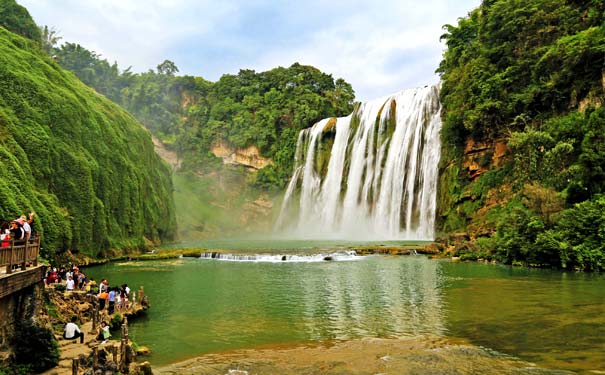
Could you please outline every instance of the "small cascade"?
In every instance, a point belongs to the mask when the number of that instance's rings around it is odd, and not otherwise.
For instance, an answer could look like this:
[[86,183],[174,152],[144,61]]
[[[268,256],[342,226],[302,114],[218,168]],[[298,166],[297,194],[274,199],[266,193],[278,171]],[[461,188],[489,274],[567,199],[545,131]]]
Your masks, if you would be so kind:
[[255,262],[276,263],[287,262],[310,263],[329,261],[344,261],[359,260],[365,258],[362,256],[358,256],[356,252],[351,250],[352,251],[338,251],[327,253],[307,254],[309,255],[297,254],[233,254],[217,252],[205,252],[200,255],[200,259],[210,259],[223,261],[242,262]]
[[405,239],[430,240],[434,238],[434,226],[436,207],[437,167],[440,157],[439,133],[441,128],[439,94],[439,86],[429,86],[422,88],[405,90],[396,94],[360,104],[349,117],[324,119],[299,134],[293,175],[288,185],[276,227],[280,231],[295,237],[365,240],[396,240]]

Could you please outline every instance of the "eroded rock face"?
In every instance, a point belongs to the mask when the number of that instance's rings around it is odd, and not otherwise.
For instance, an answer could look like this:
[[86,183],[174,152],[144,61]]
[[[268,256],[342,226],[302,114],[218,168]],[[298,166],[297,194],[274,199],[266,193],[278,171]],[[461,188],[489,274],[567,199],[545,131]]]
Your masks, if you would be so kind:
[[272,164],[274,163],[271,159],[262,157],[260,154],[258,147],[253,145],[245,148],[236,148],[224,141],[217,141],[212,146],[211,151],[215,156],[223,159],[223,163],[226,164],[243,165],[255,169],[260,169]]
[[[47,324],[48,320],[44,313],[44,283],[41,281],[31,285],[26,287],[0,299],[0,369],[9,365],[13,355],[12,342],[13,338],[17,333],[18,322],[23,321],[33,321],[42,327]],[[41,280],[41,276],[43,272],[42,268],[26,271],[36,276]],[[19,276],[13,275],[12,278],[15,279]],[[8,280],[5,275],[3,280]],[[21,272],[22,276],[26,272]]]
[[176,152],[167,149],[163,143],[157,138],[152,136],[152,139],[156,153],[174,169],[180,169],[181,161],[178,156]]
[[465,146],[463,162],[463,168],[467,170],[469,178],[471,180],[486,172],[493,167],[497,167],[502,163],[506,156],[508,149],[506,144],[503,140],[498,140],[491,143],[477,142],[472,139],[468,139]]

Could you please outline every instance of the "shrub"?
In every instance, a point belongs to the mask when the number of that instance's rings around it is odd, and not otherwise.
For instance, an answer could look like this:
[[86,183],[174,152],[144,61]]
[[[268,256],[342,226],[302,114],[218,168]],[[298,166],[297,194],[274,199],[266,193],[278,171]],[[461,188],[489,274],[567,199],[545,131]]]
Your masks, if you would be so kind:
[[66,290],[66,285],[62,284],[55,284],[54,287],[56,291],[63,292]]
[[28,373],[39,373],[44,371],[57,365],[60,357],[57,343],[52,332],[48,328],[39,326],[29,321],[19,322],[17,328],[17,332],[13,341],[15,353],[15,362],[17,366],[22,368]]
[[123,320],[123,316],[119,313],[115,313],[112,317],[111,319],[110,326],[115,329],[115,328],[119,328],[121,325]]

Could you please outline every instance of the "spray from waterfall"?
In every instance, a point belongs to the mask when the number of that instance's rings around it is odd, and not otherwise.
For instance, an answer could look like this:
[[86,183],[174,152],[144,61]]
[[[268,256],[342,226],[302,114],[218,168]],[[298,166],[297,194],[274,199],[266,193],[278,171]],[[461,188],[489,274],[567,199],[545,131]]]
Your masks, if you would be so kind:
[[428,86],[423,88],[409,89],[390,96],[360,104],[349,117],[324,119],[299,134],[293,175],[288,187],[275,228],[294,237],[363,240],[433,239],[436,208],[436,197],[440,148],[439,133],[441,128],[439,94],[439,86]]

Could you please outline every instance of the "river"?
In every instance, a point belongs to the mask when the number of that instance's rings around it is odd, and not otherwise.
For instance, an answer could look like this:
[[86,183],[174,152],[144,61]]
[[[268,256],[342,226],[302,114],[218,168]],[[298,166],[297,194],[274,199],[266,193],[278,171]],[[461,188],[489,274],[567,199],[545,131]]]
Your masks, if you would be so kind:
[[252,349],[293,348],[310,345],[343,343],[369,339],[402,339],[430,337],[434,340],[447,340],[518,358],[544,368],[584,372],[605,370],[605,279],[604,275],[521,268],[481,263],[461,263],[430,259],[424,256],[377,256],[351,257],[344,253],[341,261],[324,261],[308,255],[312,250],[297,250],[295,261],[225,261],[191,258],[163,261],[129,262],[112,263],[87,269],[88,277],[107,278],[113,286],[126,282],[135,290],[142,284],[153,305],[146,316],[133,322],[129,328],[132,340],[153,350],[149,360],[156,367],[204,355]]

